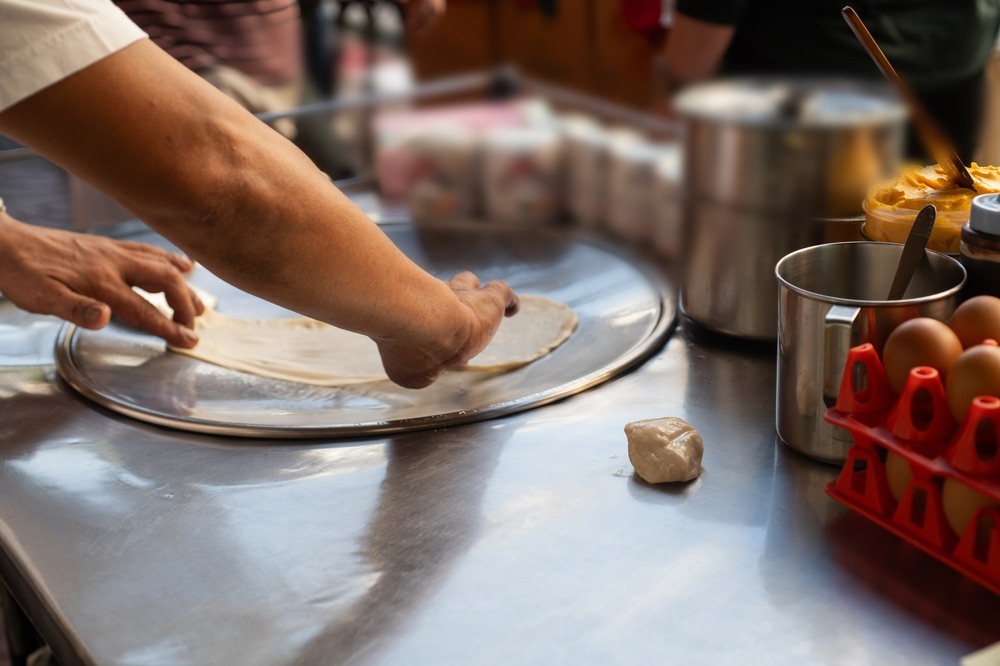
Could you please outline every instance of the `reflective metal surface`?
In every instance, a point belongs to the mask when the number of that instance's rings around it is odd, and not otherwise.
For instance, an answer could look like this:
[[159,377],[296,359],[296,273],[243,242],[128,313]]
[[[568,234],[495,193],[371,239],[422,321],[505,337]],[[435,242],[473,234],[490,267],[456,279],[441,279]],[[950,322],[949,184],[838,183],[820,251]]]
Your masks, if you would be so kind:
[[[484,280],[505,279],[520,293],[545,295],[571,306],[580,322],[570,339],[547,357],[505,374],[449,373],[426,390],[404,390],[388,381],[346,388],[317,387],[275,380],[230,370],[166,351],[163,341],[117,323],[96,332],[67,326],[57,344],[56,360],[61,376],[72,386],[102,406],[148,422],[194,432],[259,437],[297,438],[362,435],[429,428],[488,419],[542,405],[594,386],[625,371],[661,347],[675,320],[675,301],[668,282],[638,260],[597,239],[525,227],[476,224],[440,227],[399,223],[382,227],[396,244],[422,267],[444,278],[467,268]],[[191,281],[219,297],[219,312],[245,317],[283,316],[288,312],[240,291],[203,271],[194,273]]]
[[[1000,639],[1000,599],[828,498],[822,490],[837,468],[810,460],[775,441],[775,345],[753,345],[712,337],[687,324],[643,364],[599,386],[535,409],[454,427],[344,439],[287,440],[234,438],[162,428],[111,412],[80,396],[58,379],[52,356],[0,365],[0,575],[52,646],[61,665],[133,666],[179,664],[301,665],[654,664],[895,664],[940,666]],[[700,430],[705,440],[704,473],[690,485],[650,487],[631,475],[623,424],[657,416],[681,416]]]
[[53,347],[64,321],[52,316],[32,314],[19,309],[9,301],[0,296],[0,367],[42,365],[51,364]]
[[[822,491],[837,469],[804,457],[775,441],[775,349],[716,339],[686,326],[651,360],[610,382],[540,408],[468,425],[344,441],[240,439],[181,432],[150,425],[98,408],[58,381],[52,365],[0,370],[0,573],[65,665],[226,664],[637,664],[956,664],[960,656],[1000,640],[1000,599],[836,503]],[[623,428],[628,421],[667,415],[683,417],[699,429],[705,440],[704,473],[691,484],[651,487],[632,475]]]

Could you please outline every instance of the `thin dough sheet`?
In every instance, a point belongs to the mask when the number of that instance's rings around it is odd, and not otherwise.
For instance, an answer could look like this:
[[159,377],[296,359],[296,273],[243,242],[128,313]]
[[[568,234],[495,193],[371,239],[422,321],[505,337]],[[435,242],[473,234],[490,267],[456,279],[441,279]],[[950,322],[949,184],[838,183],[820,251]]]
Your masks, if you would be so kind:
[[[387,380],[376,345],[368,337],[331,326],[309,318],[248,319],[229,316],[214,310],[208,310],[195,321],[200,343],[193,350],[170,347],[172,351],[188,355],[206,362],[266,377],[320,386],[346,386]],[[505,318],[491,344],[461,369],[476,372],[498,372],[514,370],[545,356],[569,339],[578,324],[578,317],[568,306],[543,296],[522,295],[520,311],[513,317]]]

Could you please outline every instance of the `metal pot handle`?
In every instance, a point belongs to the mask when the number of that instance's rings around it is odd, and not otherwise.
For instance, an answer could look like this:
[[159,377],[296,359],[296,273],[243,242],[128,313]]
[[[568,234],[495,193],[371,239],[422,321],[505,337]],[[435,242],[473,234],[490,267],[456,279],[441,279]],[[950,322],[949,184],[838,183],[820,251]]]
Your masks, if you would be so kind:
[[859,341],[855,323],[861,311],[859,307],[836,305],[831,307],[825,317],[824,336],[823,391],[824,403],[828,408],[834,406],[837,400],[849,351]]

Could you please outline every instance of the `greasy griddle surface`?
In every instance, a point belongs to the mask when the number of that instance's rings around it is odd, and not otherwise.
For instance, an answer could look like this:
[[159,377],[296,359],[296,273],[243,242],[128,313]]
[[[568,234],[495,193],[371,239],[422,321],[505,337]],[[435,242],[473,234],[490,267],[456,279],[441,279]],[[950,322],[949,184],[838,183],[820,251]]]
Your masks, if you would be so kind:
[[[186,431],[263,438],[348,437],[428,428],[481,420],[540,406],[596,385],[626,371],[656,351],[668,337],[677,314],[672,290],[664,279],[628,253],[596,239],[572,233],[478,223],[438,226],[385,223],[382,228],[404,252],[427,270],[444,278],[466,269],[476,272],[482,280],[505,279],[519,292],[541,294],[568,304],[580,317],[574,336],[548,356],[513,372],[482,376],[471,373],[448,373],[428,389],[406,390],[387,381],[343,388],[324,388],[269,379],[230,370],[167,351],[162,341],[116,322],[97,332],[66,326],[56,342],[56,366],[69,385],[101,406],[144,421]],[[193,284],[219,296],[219,311],[242,317],[293,316],[289,312],[238,290],[200,268],[190,277]],[[156,243],[159,239],[151,234],[137,239]]]

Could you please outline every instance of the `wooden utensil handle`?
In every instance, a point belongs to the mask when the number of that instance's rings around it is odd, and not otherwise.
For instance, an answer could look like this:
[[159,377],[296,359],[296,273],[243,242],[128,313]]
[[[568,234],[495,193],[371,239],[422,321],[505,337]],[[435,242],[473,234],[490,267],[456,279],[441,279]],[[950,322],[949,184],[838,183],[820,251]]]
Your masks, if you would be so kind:
[[842,10],[843,16],[857,38],[884,76],[897,90],[910,112],[916,131],[931,154],[956,184],[975,190],[974,182],[965,165],[950,144],[949,140],[930,115],[926,111],[914,92],[897,73],[861,19],[852,7],[846,5]]

